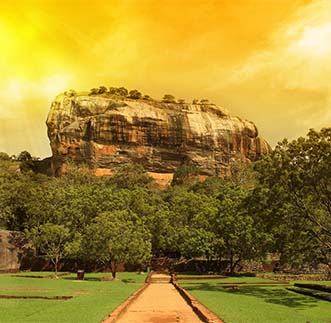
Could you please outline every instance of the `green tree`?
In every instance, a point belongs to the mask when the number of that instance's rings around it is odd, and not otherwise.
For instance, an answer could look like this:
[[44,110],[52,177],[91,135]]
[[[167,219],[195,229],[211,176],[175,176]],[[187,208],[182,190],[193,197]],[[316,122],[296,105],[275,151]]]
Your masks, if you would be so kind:
[[[168,205],[169,212],[168,217],[169,217],[168,238],[168,252],[172,254],[182,255],[188,258],[200,255],[209,258],[213,255],[209,250],[210,248],[210,237],[213,235],[211,225],[214,218],[216,217],[217,209],[216,199],[210,196],[189,191],[189,187],[185,186],[174,186],[167,191],[164,198]],[[196,238],[191,234],[196,231],[197,236]],[[202,239],[202,234],[206,234],[206,239]],[[206,246],[202,245],[206,242],[209,241]],[[204,255],[201,251],[205,251]],[[198,251],[194,252],[195,248]],[[197,246],[199,242],[201,245]]]
[[197,166],[193,165],[188,165],[184,164],[184,165],[178,167],[175,171],[174,176],[172,181],[172,185],[176,185],[191,184],[195,181],[196,181],[196,176],[200,174],[199,173],[200,169]]
[[23,151],[18,155],[17,160],[23,162],[24,162],[32,160],[32,158],[31,154],[27,151]]
[[30,221],[30,215],[28,214],[30,207],[34,200],[34,196],[43,189],[43,183],[49,179],[42,175],[36,175],[32,173],[19,173],[4,169],[0,169],[0,216],[2,224],[4,227],[10,230],[24,230]]
[[266,254],[270,249],[272,237],[272,234],[268,232],[268,228],[264,222],[255,214],[256,210],[252,205],[259,207],[265,202],[261,196],[254,195],[249,184],[250,191],[242,182],[237,183],[231,179],[208,178],[203,182],[197,182],[191,188],[195,193],[208,195],[209,198],[216,199],[217,212],[212,212],[208,218],[210,230],[215,236],[213,248],[214,257],[219,260],[228,260],[230,264],[230,271],[234,271],[242,260],[258,260],[263,259]]
[[162,102],[167,103],[176,103],[175,98],[173,95],[169,94],[165,94],[163,97]]
[[218,244],[218,248],[223,242],[223,241],[217,238],[214,233],[208,230],[201,228],[192,228],[186,227],[182,232],[182,242],[179,248],[181,255],[187,259],[198,257],[204,257],[209,260],[213,259],[215,255],[214,252],[216,243]]
[[175,220],[174,213],[170,211],[167,207],[166,203],[162,203],[163,207],[158,206],[156,210],[150,214],[148,218],[145,222],[151,234],[152,250],[153,255],[157,257],[178,254],[179,250],[177,240],[178,242],[178,231],[180,231],[180,228],[174,226]]
[[21,174],[14,174],[4,167],[0,167],[0,228],[5,229],[14,229],[10,224],[10,222],[14,221],[14,207],[12,201],[15,199],[14,194],[16,193],[15,186]]
[[103,86],[100,86],[98,90],[98,94],[102,94],[107,92],[107,87]]
[[[301,245],[301,250],[310,260],[315,253],[315,258],[323,258],[326,263],[330,263],[331,238],[331,128],[325,128],[320,131],[310,130],[306,138],[301,137],[291,142],[284,140],[278,144],[273,152],[255,165],[260,185],[268,196],[270,204],[268,208],[274,210],[278,203],[284,205],[278,209],[278,219],[268,219],[280,236],[286,236],[288,240],[287,246],[282,245],[282,254],[290,254],[289,244],[298,246],[292,250],[296,252]],[[291,236],[285,232],[290,228],[296,233]],[[286,223],[288,227],[284,228],[278,222]],[[265,214],[265,211],[260,213]]]
[[200,102],[202,104],[209,104],[209,100],[207,99],[201,99]]
[[130,90],[128,96],[128,98],[135,99],[141,99],[142,97],[142,93],[137,90]]
[[217,177],[208,177],[203,181],[201,181],[195,182],[191,188],[192,191],[196,193],[203,194],[208,196],[212,196],[217,197],[218,193],[222,190],[223,186],[229,184],[227,183],[229,182],[224,179]]
[[238,154],[231,159],[229,164],[230,168],[230,176],[227,177],[227,180],[244,188],[245,189],[250,190],[255,188],[256,184],[256,174],[253,169],[252,165],[245,163],[242,159],[242,155]]
[[136,187],[148,187],[153,180],[153,178],[147,174],[142,166],[138,164],[125,164],[117,168],[115,173],[109,180],[110,183],[116,187],[122,189],[132,189]]
[[10,156],[6,153],[4,152],[0,152],[0,160],[5,160],[6,161],[10,160]]
[[73,89],[69,89],[69,90],[64,92],[64,95],[71,97],[73,97],[77,95],[77,92]]
[[127,89],[123,87],[120,87],[116,89],[115,93],[120,96],[127,97],[128,95],[128,91]]
[[218,206],[218,210],[215,218],[211,220],[212,229],[216,237],[223,241],[215,251],[219,258],[227,259],[230,264],[230,272],[234,272],[239,263],[243,260],[254,260],[261,259],[265,256],[266,246],[269,236],[256,225],[254,217],[247,211],[244,203],[248,193],[239,186],[228,183],[221,187],[217,194]]
[[109,87],[108,91],[108,95],[109,94],[113,95],[116,94],[117,90],[117,88],[115,87]]
[[150,95],[145,95],[141,98],[144,100],[149,101],[153,100],[152,97],[148,96]]
[[89,95],[94,95],[98,94],[99,90],[98,88],[92,88],[89,93]]
[[151,254],[151,250],[150,233],[144,226],[141,220],[134,214],[128,211],[117,211],[113,212],[105,212],[96,217],[92,224],[88,226],[83,240],[82,247],[83,252],[87,258],[107,264],[111,264],[112,275],[114,280],[116,277],[117,267],[119,263],[127,263],[144,265],[149,261]]
[[71,237],[69,228],[65,227],[64,225],[60,225],[51,223],[46,223],[34,228],[26,232],[27,237],[32,240],[35,246],[39,248],[42,253],[44,253],[46,258],[50,260],[54,266],[55,273],[57,276],[59,261],[63,258],[66,253],[69,246],[70,238]]

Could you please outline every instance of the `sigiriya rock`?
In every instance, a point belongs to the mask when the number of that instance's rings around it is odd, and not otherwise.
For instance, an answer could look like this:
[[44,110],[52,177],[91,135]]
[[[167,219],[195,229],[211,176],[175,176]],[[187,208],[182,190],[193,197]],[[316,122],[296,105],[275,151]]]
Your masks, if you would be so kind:
[[174,172],[178,166],[189,163],[198,167],[202,175],[213,176],[223,176],[229,174],[231,166],[236,161],[247,163],[254,161],[271,150],[267,142],[258,135],[258,131],[254,123],[230,115],[225,109],[207,102],[181,103],[138,99],[130,99],[126,97],[99,95],[79,95],[66,92],[56,97],[52,103],[47,120],[48,134],[53,156],[53,169],[55,173],[61,171],[61,166],[69,159],[77,163],[86,163],[91,164],[100,169],[111,170],[124,163],[140,163],[148,172],[161,174]]

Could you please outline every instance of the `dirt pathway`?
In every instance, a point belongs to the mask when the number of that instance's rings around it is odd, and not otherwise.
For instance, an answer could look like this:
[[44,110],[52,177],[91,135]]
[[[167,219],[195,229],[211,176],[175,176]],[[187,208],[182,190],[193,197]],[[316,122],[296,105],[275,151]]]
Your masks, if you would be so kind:
[[180,295],[173,285],[165,282],[160,282],[164,279],[168,279],[169,276],[153,275],[152,282],[139,296],[138,298],[129,305],[126,311],[115,323],[203,323]]

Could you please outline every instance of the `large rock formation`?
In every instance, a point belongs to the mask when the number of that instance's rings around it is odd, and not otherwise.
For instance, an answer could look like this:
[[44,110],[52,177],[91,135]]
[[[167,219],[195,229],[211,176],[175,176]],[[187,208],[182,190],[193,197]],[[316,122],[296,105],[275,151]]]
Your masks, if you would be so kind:
[[147,171],[155,173],[173,173],[177,167],[185,163],[192,163],[200,168],[202,174],[220,176],[228,174],[232,163],[238,160],[245,162],[254,161],[271,150],[268,143],[260,137],[254,123],[231,116],[222,108],[211,104],[166,103],[96,95],[92,96],[84,95],[69,95],[61,94],[53,102],[47,119],[48,133],[53,154],[53,163],[54,171],[59,170],[67,158],[79,163],[91,163],[100,168],[113,169],[120,164],[133,162],[142,164]]

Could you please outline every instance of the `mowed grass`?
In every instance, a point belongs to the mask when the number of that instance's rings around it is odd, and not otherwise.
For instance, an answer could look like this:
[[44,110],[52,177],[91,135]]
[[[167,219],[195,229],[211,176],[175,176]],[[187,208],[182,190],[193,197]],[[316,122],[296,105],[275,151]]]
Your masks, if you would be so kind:
[[[126,299],[136,290],[143,285],[146,276],[134,273],[118,273],[118,281],[100,281],[100,278],[106,275],[105,273],[93,273],[84,275],[86,279],[82,281],[76,280],[76,275],[73,274],[56,279],[46,278],[28,278],[5,274],[0,275],[0,295],[51,296],[73,296],[73,299],[65,300],[27,299],[0,299],[0,323],[96,323],[100,322],[113,310]],[[41,273],[31,273],[31,275],[37,275]],[[20,273],[25,275],[28,273]]]
[[[250,277],[237,277],[213,281],[211,280],[206,283],[192,284],[185,280],[179,281],[180,285],[190,292],[193,296],[227,323],[327,323],[331,323],[331,303],[326,301],[316,299],[312,297],[302,295],[286,290],[288,286],[254,285],[254,283],[263,281],[261,278],[257,279]],[[233,282],[234,284],[240,282],[248,282],[248,285],[239,285],[235,288],[219,285],[223,282]],[[311,283],[329,284],[329,282],[315,282]],[[264,280],[266,282],[270,282],[270,280]]]

